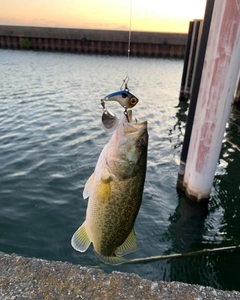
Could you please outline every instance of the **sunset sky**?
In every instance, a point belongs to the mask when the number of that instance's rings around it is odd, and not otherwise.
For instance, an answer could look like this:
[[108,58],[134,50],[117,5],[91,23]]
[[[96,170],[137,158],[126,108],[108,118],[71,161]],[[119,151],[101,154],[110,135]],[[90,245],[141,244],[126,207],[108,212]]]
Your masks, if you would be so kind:
[[203,19],[206,4],[206,0],[199,0],[195,1],[191,0],[50,0],[0,0],[0,25],[25,25],[55,27],[84,28],[111,29],[122,30],[129,30],[131,5],[132,5],[132,17],[131,26],[132,30],[146,31],[181,32],[187,32],[190,19]]

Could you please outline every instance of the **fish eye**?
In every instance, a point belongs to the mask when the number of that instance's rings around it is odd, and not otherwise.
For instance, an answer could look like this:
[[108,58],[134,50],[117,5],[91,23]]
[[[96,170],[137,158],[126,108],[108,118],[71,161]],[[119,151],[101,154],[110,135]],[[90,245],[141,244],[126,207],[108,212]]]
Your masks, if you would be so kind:
[[144,139],[140,138],[137,140],[136,146],[139,148],[141,148],[145,146],[145,142]]
[[134,105],[132,106],[136,105],[137,101],[138,102],[137,98],[133,97],[129,100],[129,101],[131,105]]
[[128,96],[127,93],[122,93],[122,98],[126,98]]

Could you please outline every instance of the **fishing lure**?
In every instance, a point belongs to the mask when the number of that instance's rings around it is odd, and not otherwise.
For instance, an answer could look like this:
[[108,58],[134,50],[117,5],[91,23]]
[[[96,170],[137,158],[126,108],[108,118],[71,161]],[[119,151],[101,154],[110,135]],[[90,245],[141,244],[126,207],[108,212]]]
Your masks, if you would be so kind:
[[114,131],[117,127],[118,123],[118,119],[116,115],[112,112],[110,110],[106,109],[104,99],[101,99],[101,104],[103,109],[102,120],[102,124],[105,131],[110,132]]
[[110,94],[104,98],[104,101],[116,101],[123,107],[128,109],[129,108],[133,108],[138,102],[138,98],[136,97],[128,91],[126,90],[121,90]]
[[[124,109],[124,113],[126,117],[128,122],[129,122],[128,116],[127,109],[132,108],[138,103],[138,98],[129,92],[129,90],[127,84],[129,79],[128,75],[123,81],[123,83],[119,91],[115,92],[112,93],[106,96],[102,99],[101,100],[101,104],[103,109],[102,120],[102,124],[104,128],[107,132],[111,132],[115,130],[118,124],[118,120],[115,114],[106,108],[105,103],[105,102],[110,101],[115,101],[119,103]],[[123,91],[123,86],[125,86],[124,90]]]

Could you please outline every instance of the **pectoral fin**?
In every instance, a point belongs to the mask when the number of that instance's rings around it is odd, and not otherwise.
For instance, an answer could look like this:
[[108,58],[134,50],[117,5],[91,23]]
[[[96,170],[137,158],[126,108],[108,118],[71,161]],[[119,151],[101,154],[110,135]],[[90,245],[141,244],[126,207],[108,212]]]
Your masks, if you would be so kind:
[[93,185],[94,177],[94,175],[95,177],[94,172],[89,178],[86,183],[84,189],[83,194],[83,198],[85,199],[89,197],[91,189]]
[[137,243],[135,233],[133,228],[132,230],[127,238],[122,245],[117,248],[115,252],[115,254],[120,256],[125,255],[136,250],[137,248]]
[[[101,172],[99,180],[100,184],[99,184],[97,189],[97,193],[99,193],[101,198],[106,198],[106,196],[102,197],[104,189],[105,191],[106,189],[106,193],[109,193],[110,184],[108,183],[112,180],[111,175],[109,172],[108,168],[103,166]],[[89,178],[86,183],[83,192],[83,198],[85,199],[89,197],[90,195],[90,193],[93,188],[94,181],[95,177],[95,171]]]
[[74,234],[71,240],[71,244],[73,248],[77,251],[81,252],[85,252],[87,250],[91,243],[91,241],[87,233],[86,228],[86,222],[84,222],[78,229]]
[[105,166],[103,166],[101,172],[101,180],[106,183],[110,182],[112,179],[109,169]]

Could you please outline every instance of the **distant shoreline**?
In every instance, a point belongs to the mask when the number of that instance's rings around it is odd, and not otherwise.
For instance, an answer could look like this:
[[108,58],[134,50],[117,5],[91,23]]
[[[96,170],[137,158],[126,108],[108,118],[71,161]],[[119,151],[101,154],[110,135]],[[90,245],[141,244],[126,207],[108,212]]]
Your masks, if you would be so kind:
[[[22,26],[0,25],[0,48],[15,49],[23,49],[47,51],[55,51],[98,54],[119,55],[126,55],[128,50],[129,32],[121,30],[80,29],[66,28],[41,27],[29,26]],[[188,34],[181,33],[148,32],[138,31],[131,31],[131,46],[130,48],[132,56],[163,57],[182,58],[184,57]]]

